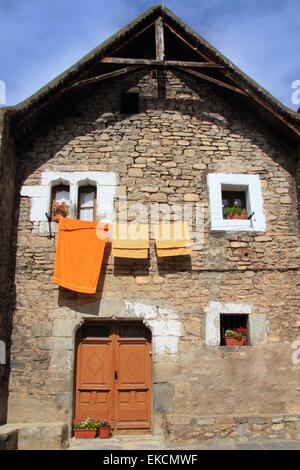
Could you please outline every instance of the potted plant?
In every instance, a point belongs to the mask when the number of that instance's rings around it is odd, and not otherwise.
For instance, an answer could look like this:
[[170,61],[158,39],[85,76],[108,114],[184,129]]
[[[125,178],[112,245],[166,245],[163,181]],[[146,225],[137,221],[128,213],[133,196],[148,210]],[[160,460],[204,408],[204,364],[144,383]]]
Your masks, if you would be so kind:
[[52,204],[52,218],[57,224],[61,218],[65,218],[67,216],[68,212],[69,209],[67,204],[64,202],[59,202],[55,200],[54,200]]
[[96,433],[99,426],[99,420],[95,418],[85,418],[87,419],[79,420],[74,420],[73,422],[73,426],[74,434],[76,439],[85,439],[94,438],[96,437]]
[[98,428],[99,438],[107,438],[111,437],[111,426],[109,420],[103,419],[104,420],[100,420],[99,426]]
[[247,219],[247,214],[246,209],[244,209],[239,206],[235,206],[231,207],[224,207],[223,210],[224,218],[227,219]]
[[234,330],[228,329],[226,329],[224,337],[226,346],[243,346],[246,344],[247,334],[247,329],[242,327],[239,327]]

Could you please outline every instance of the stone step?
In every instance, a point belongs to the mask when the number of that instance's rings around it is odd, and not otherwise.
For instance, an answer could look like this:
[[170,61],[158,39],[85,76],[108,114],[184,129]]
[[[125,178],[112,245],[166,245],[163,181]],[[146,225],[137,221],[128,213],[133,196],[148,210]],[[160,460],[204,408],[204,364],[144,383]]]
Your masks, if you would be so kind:
[[71,438],[69,442],[69,450],[131,450],[141,449],[146,450],[151,450],[162,449],[166,448],[165,440],[163,435],[115,435],[110,438],[106,439],[81,439]]
[[0,427],[0,449],[37,450],[60,450],[65,449],[68,445],[68,428],[67,424],[60,422],[54,422],[50,423],[11,423],[1,426]]

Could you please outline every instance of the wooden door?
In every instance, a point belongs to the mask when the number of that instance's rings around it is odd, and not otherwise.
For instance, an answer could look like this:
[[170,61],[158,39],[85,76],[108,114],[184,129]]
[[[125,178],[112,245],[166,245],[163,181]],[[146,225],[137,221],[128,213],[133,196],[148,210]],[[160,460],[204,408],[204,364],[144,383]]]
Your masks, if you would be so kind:
[[76,394],[76,419],[80,420],[89,417],[100,417],[104,419],[109,419],[113,420],[113,412],[114,384],[110,372],[113,366],[113,344],[111,338],[100,340],[86,340],[80,343],[78,347]]
[[75,415],[76,419],[82,419],[88,417],[96,417],[100,419],[109,419],[116,432],[149,432],[151,428],[151,341],[148,330],[141,323],[115,323],[98,326],[96,325],[83,327],[83,331],[86,331],[78,345],[76,386],[76,396]]
[[151,426],[151,345],[147,335],[147,331],[143,325],[134,325],[123,324],[119,325],[118,334],[116,340],[116,371],[117,371],[115,383],[115,417],[117,425],[117,429],[121,432],[123,430],[149,430]]

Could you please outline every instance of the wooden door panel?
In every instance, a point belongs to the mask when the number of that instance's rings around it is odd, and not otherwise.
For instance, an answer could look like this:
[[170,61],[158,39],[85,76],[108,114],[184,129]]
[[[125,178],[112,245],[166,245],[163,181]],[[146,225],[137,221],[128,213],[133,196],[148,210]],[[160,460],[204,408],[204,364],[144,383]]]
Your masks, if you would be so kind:
[[101,419],[109,419],[113,420],[113,404],[114,400],[113,389],[113,384],[111,375],[111,371],[113,367],[113,350],[111,341],[107,340],[103,340],[100,342],[84,342],[79,345],[78,349],[77,372],[76,414],[76,419],[83,419],[89,417],[93,417]]
[[112,356],[111,345],[109,342],[105,344],[88,344],[82,343],[80,346],[80,353],[81,355],[79,375],[80,373],[80,385],[83,387],[89,387],[96,388],[106,386],[110,383],[110,376],[112,365]]
[[112,408],[112,403],[113,403],[111,391],[90,391],[79,390],[77,396],[78,404],[76,417],[80,420],[88,417],[92,418],[107,419],[111,419],[113,409]]
[[149,390],[148,392],[143,390],[139,391],[131,390],[130,392],[122,390],[119,390],[119,398],[118,421],[118,428],[123,428],[128,426],[128,422],[130,421],[130,428],[149,428],[150,424]]
[[124,340],[119,337],[117,345],[117,357],[118,379],[116,383],[115,403],[116,425],[118,430],[129,429],[146,429],[150,430],[151,424],[151,376],[150,343],[145,339],[140,339]]
[[144,386],[145,388],[148,376],[147,364],[148,360],[147,354],[149,354],[147,344],[143,343],[139,344],[131,344],[119,342],[119,374],[118,387],[126,386],[134,384],[137,386]]

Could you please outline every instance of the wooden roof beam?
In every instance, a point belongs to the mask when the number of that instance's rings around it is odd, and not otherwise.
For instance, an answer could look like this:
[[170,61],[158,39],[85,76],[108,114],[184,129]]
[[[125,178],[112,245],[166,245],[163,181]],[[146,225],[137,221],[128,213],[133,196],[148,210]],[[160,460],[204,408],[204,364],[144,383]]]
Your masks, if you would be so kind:
[[238,87],[236,87],[227,83],[207,75],[191,69],[178,67],[179,71],[180,70],[203,80],[228,89],[235,92],[240,94],[247,95],[245,91]]
[[169,24],[166,22],[164,22],[164,25],[178,38],[183,42],[190,48],[194,50],[196,53],[209,62],[212,59],[207,55],[203,53],[203,52],[199,50],[199,48],[193,45],[188,41],[180,34]]
[[146,25],[146,26],[131,37],[124,41],[120,45],[113,49],[112,53],[114,54],[115,53],[119,50],[127,46],[136,39],[149,29],[151,27],[153,27],[153,22],[149,23],[151,24]]
[[185,68],[177,68],[182,71],[190,74],[196,77],[217,85],[228,89],[236,93],[241,94],[248,97],[248,98],[252,99],[262,107],[269,111],[276,118],[287,126],[295,133],[296,133],[299,137],[300,133],[297,127],[293,125],[286,119],[281,115],[273,110],[269,105],[259,98],[248,88],[243,89],[239,87],[243,85],[232,77],[227,75],[230,79],[239,85],[238,87],[234,86],[222,81],[216,79],[207,75],[191,69]]
[[[100,82],[105,80],[123,75],[138,70],[142,68],[142,66],[132,66],[128,67],[125,67],[121,69],[94,77],[76,82],[60,90],[56,95],[56,99],[64,95],[71,90],[77,89],[83,86],[89,85],[91,84]],[[20,128],[28,117],[34,115],[35,110],[29,114],[27,114],[24,118],[20,120],[16,126],[16,130]],[[48,103],[44,103],[40,105],[39,109],[42,109],[48,106]]]
[[105,57],[100,60],[101,63],[128,65],[126,64],[135,65],[155,66],[178,67],[184,67],[207,68],[224,68],[224,67],[213,62],[201,62],[166,60],[162,61],[154,59],[125,58],[113,57]]
[[156,59],[159,61],[163,61],[165,58],[165,52],[164,37],[163,22],[161,17],[160,17],[155,20],[155,35],[156,55]]
[[128,66],[130,67],[125,67],[111,72],[86,79],[80,81],[73,84],[68,87],[68,90],[73,89],[78,87],[95,83],[111,78],[117,77],[137,70],[142,68],[142,66]]
[[[244,89],[245,93],[258,104],[273,115],[273,116],[279,120],[288,127],[299,136],[300,134],[299,127],[295,125],[291,124],[289,120],[283,116],[267,103],[253,92],[247,85]],[[231,73],[226,71],[225,75],[238,85],[241,86],[241,81],[233,77]]]

